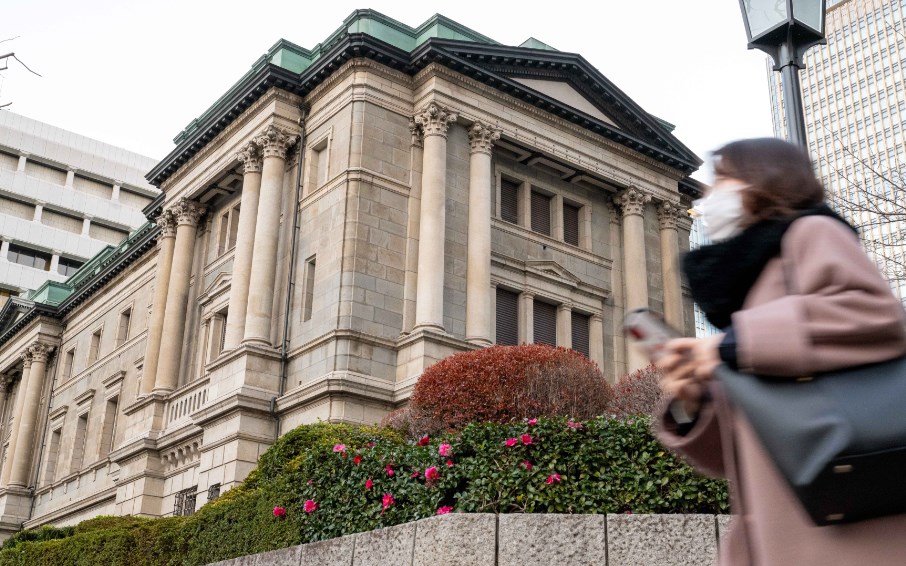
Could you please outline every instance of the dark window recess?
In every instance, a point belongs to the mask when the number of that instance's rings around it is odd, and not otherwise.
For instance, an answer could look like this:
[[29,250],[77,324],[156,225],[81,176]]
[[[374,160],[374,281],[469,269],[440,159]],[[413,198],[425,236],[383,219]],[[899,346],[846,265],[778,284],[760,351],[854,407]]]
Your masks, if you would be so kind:
[[48,271],[51,260],[51,255],[27,248],[15,245],[9,245],[8,260],[13,263],[35,268],[41,270]]
[[533,191],[531,194],[531,231],[550,236],[551,232],[551,214],[550,209],[551,197]]
[[502,220],[516,224],[518,221],[518,193],[519,183],[502,178],[501,185],[501,205],[500,215]]
[[221,487],[221,483],[216,483],[209,486],[208,491],[208,501],[212,501],[216,499],[220,496]]
[[571,318],[572,349],[581,353],[587,357],[590,357],[589,336],[589,325],[590,317],[584,314],[573,312]]
[[534,343],[546,344],[552,346],[556,346],[556,315],[557,307],[551,304],[541,302],[536,300],[533,304],[533,325]]
[[175,494],[174,511],[174,516],[189,516],[194,514],[196,503],[196,494],[197,486],[192,487],[181,491]]
[[58,271],[61,275],[68,276],[74,273],[82,266],[82,262],[77,261],[64,258],[60,257],[58,265]]
[[564,202],[563,207],[563,216],[564,242],[577,246],[579,245],[579,213],[580,207],[575,206]]
[[500,345],[518,345],[518,304],[519,296],[517,293],[498,288],[496,292],[496,343]]

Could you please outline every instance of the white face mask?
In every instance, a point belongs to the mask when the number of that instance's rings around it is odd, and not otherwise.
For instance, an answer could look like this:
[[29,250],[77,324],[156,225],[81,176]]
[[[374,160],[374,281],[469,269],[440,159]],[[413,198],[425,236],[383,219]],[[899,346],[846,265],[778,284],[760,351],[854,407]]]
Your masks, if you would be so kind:
[[697,200],[693,203],[693,211],[702,217],[702,223],[707,237],[714,242],[724,241],[737,235],[743,230],[742,223],[745,217],[745,211],[743,206],[741,192],[747,185],[736,183],[720,183],[707,197]]

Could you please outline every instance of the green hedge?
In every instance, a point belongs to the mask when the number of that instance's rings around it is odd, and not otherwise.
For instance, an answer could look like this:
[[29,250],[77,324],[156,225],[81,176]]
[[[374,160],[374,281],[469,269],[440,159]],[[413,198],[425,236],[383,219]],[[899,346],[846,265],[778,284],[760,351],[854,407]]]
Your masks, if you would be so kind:
[[[652,436],[647,418],[620,420],[599,417],[577,425],[559,417],[529,422],[469,425],[455,437],[407,443],[389,429],[326,424],[304,425],[285,435],[261,458],[258,470],[244,483],[187,518],[153,520],[108,517],[83,523],[73,530],[58,529],[27,531],[8,541],[0,555],[0,564],[118,565],[196,565],[397,524],[435,515],[441,508],[452,507],[455,512],[616,513],[726,513],[728,504],[725,482],[700,477],[685,464],[665,451]],[[440,444],[449,442],[449,456],[440,455]],[[424,471],[433,467],[438,476],[428,481]],[[305,501],[317,502],[317,510],[306,512]],[[274,516],[274,507],[285,508],[285,517]],[[393,498],[392,504],[385,505],[385,494]]]

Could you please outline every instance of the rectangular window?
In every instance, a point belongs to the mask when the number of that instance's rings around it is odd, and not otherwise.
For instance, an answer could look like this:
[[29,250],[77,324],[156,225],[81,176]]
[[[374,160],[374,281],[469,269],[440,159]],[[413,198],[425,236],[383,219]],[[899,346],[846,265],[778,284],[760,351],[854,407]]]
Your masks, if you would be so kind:
[[91,338],[88,356],[88,365],[90,365],[97,361],[99,357],[100,346],[100,342],[102,334],[102,328],[95,331],[91,336]]
[[123,344],[128,340],[130,330],[132,309],[130,308],[120,314],[117,333],[116,346],[118,347]]
[[564,241],[575,246],[579,246],[579,217],[580,207],[564,202],[563,205],[563,219]]
[[62,379],[67,379],[72,376],[72,371],[74,360],[75,352],[75,348],[72,348],[65,352],[63,359],[62,372]]
[[82,262],[65,258],[60,257],[59,260],[57,269],[58,273],[65,276],[69,276],[76,272],[83,264]]
[[517,345],[519,336],[518,331],[518,308],[519,294],[498,287],[496,291],[496,343],[500,345]]
[[73,444],[73,449],[69,473],[75,473],[81,470],[83,464],[85,447],[87,440],[88,418],[88,412],[78,417]]
[[531,227],[532,231],[545,235],[550,236],[551,232],[551,197],[534,191],[531,191]]
[[195,511],[197,486],[194,486],[175,493],[174,508],[173,516],[188,516],[193,515]]
[[329,137],[324,137],[310,147],[308,170],[308,177],[306,183],[307,187],[306,192],[309,193],[318,188],[328,181],[329,173]]
[[56,471],[61,441],[62,432],[62,428],[58,428],[51,433],[51,437],[49,442],[46,467],[44,482],[46,484],[50,484],[54,482],[56,478]]
[[51,255],[43,252],[10,244],[7,258],[10,262],[45,271],[49,271],[51,259]]
[[519,183],[505,178],[501,180],[501,193],[500,216],[502,220],[515,224],[518,223],[518,203]]
[[218,312],[211,318],[209,323],[208,348],[208,356],[206,362],[210,362],[216,359],[223,350],[224,344],[226,325],[227,311],[225,308],[222,312]]
[[589,326],[590,316],[573,311],[571,315],[571,325],[572,349],[581,353],[587,357],[590,357],[589,336]]
[[556,327],[556,320],[557,308],[555,305],[543,302],[536,299],[533,303],[533,325],[534,343],[545,344],[552,346],[556,346],[556,340],[557,336]]
[[234,248],[235,247],[238,231],[238,226],[240,211],[240,206],[236,205],[223,213],[220,218],[218,245],[218,256]]
[[115,429],[118,410],[118,397],[114,397],[106,402],[105,410],[98,455],[99,459],[106,458],[113,448],[115,433]]
[[311,319],[313,302],[313,295],[315,278],[316,260],[316,256],[313,256],[306,261],[304,269],[303,310],[303,321],[307,321]]

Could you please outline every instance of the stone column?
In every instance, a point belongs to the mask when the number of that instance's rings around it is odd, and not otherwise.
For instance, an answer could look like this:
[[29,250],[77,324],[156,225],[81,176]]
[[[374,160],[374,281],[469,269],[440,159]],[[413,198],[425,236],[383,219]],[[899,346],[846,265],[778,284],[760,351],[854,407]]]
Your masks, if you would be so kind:
[[31,352],[28,349],[22,354],[23,366],[22,374],[19,381],[13,408],[13,416],[6,455],[0,479],[0,485],[5,487],[9,485],[18,437],[18,430],[20,426],[26,387],[30,373],[33,359]]
[[176,232],[176,219],[171,210],[166,210],[157,218],[156,222],[161,229],[158,241],[158,254],[153,301],[148,328],[143,368],[143,378],[141,382],[140,396],[146,396],[154,390],[162,338],[167,299],[170,281],[175,244]]
[[[651,201],[651,196],[634,187],[623,191],[615,197],[614,202],[621,207],[623,231],[623,266],[625,294],[624,299],[624,312],[634,309],[648,306],[647,267],[645,245],[644,216],[645,204]],[[627,349],[627,370],[631,372],[648,365],[649,360],[630,344]]]
[[61,251],[57,250],[53,250],[49,270],[51,272],[56,273],[58,270]]
[[682,211],[679,204],[664,202],[658,208],[658,216],[660,228],[661,259],[664,295],[664,312],[665,320],[668,324],[681,331],[684,329],[684,319],[679,258],[679,244],[677,220]]
[[66,174],[65,185],[66,188],[73,188],[74,184],[75,169],[69,169]]
[[556,317],[556,343],[558,347],[572,348],[572,305],[567,303],[563,303],[557,306]]
[[10,241],[4,238],[0,243],[0,260],[7,260],[9,252]]
[[157,369],[154,379],[154,390],[166,393],[173,390],[177,387],[184,336],[189,287],[197,226],[207,207],[183,197],[171,210],[176,219],[177,227],[170,278],[167,293],[160,350]]
[[16,430],[17,437],[15,449],[13,456],[8,485],[24,487],[28,487],[28,479],[37,429],[37,418],[41,392],[45,379],[46,367],[49,355],[53,352],[53,347],[43,343],[37,342],[28,347],[28,352],[33,360],[28,375],[28,380],[24,384],[22,409],[20,414],[21,421]]
[[35,207],[33,218],[33,222],[41,222],[43,212],[43,208],[46,203],[42,201],[37,201]]
[[256,219],[252,261],[254,268],[250,275],[249,289],[243,342],[248,342],[268,347],[272,345],[271,338],[271,327],[275,285],[283,180],[287,150],[295,143],[298,136],[271,125],[255,138],[254,142],[262,152],[263,158],[260,193]]
[[408,123],[411,135],[411,181],[407,209],[408,216],[407,231],[406,266],[404,290],[404,304],[402,330],[403,334],[410,333],[415,325],[416,299],[418,280],[418,265],[420,216],[424,150],[422,130],[413,119]]
[[239,345],[244,336],[251,273],[253,249],[261,184],[261,175],[262,159],[260,150],[253,142],[249,142],[237,155],[237,159],[244,164],[244,171],[239,220],[233,264],[231,285],[224,342],[224,349],[232,349]]
[[605,363],[604,348],[604,323],[603,316],[599,314],[593,314],[590,319],[589,324],[589,353],[591,361],[593,361],[603,373],[605,370],[604,361]]
[[87,214],[83,219],[83,224],[82,228],[81,235],[86,237],[90,235],[90,229],[91,221],[93,217]]
[[28,154],[23,154],[19,156],[17,166],[17,172],[24,172],[28,156]]
[[419,238],[418,277],[416,304],[416,327],[443,331],[443,297],[444,275],[446,154],[448,128],[459,116],[454,113],[431,102],[428,108],[414,117],[415,123],[421,127],[424,135],[424,156]]
[[533,329],[533,305],[534,293],[526,291],[519,295],[518,312],[518,324],[519,344],[530,344],[534,342]]
[[493,341],[491,334],[491,264],[491,206],[493,193],[491,159],[493,142],[500,138],[500,131],[477,122],[469,129],[470,149],[470,174],[469,195],[466,322],[466,340],[480,346],[489,346]]

